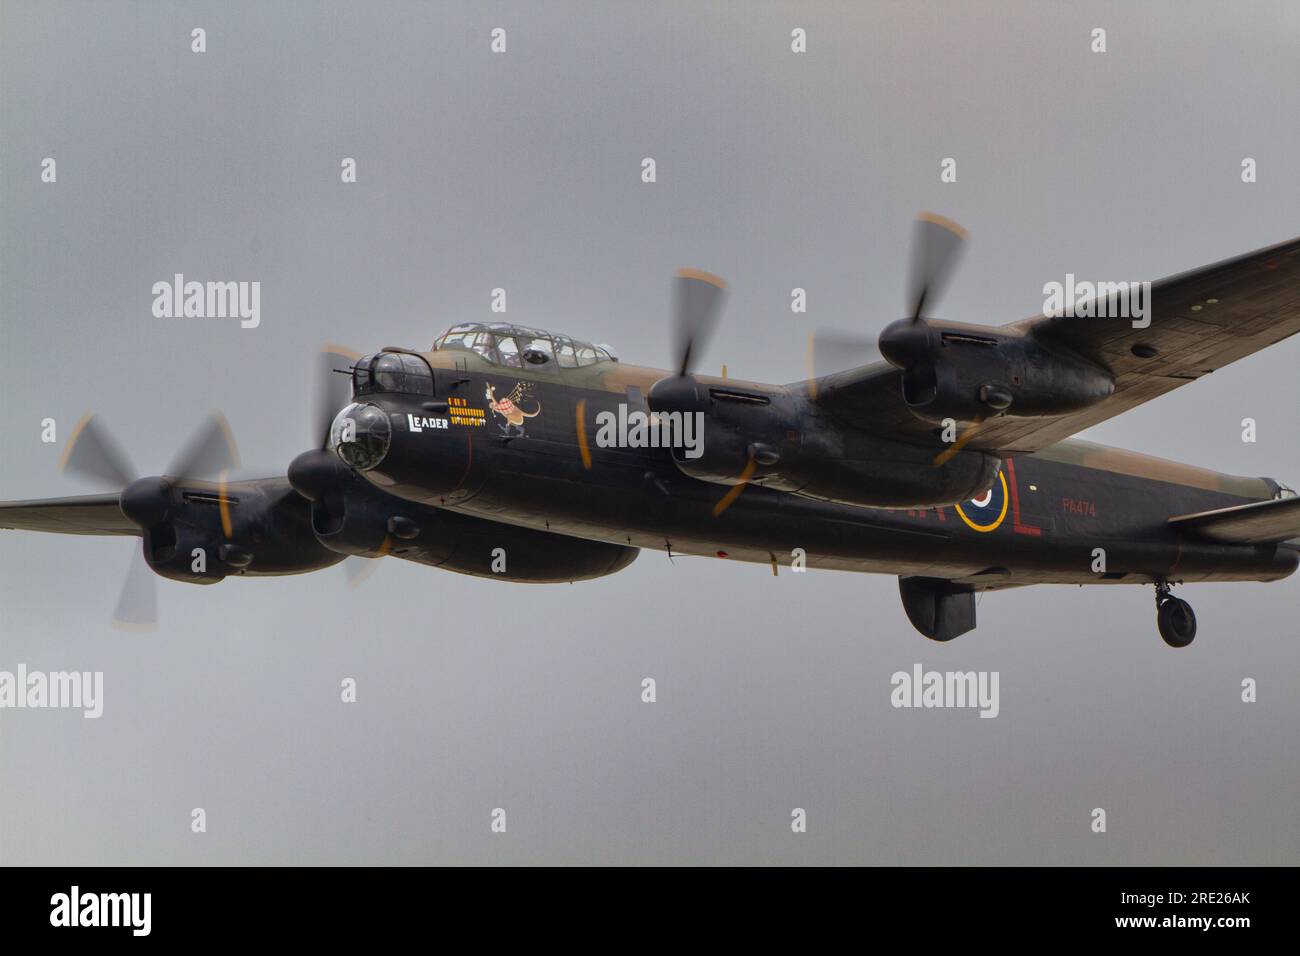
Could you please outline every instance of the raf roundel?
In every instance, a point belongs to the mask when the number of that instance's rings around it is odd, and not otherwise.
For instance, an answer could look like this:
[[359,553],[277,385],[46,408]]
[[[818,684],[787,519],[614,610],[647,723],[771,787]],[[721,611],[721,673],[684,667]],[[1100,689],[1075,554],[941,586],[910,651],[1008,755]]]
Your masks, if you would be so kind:
[[963,505],[959,504],[954,507],[967,526],[976,531],[986,533],[996,530],[1005,518],[1008,506],[1008,490],[1005,476],[1000,470],[996,482],[980,497],[971,499]]

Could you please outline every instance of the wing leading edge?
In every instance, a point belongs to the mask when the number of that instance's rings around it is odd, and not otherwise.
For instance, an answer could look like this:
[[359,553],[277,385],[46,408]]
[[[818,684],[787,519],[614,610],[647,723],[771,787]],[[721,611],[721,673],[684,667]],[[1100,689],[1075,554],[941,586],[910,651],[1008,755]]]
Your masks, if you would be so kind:
[[92,535],[122,535],[139,536],[141,532],[120,510],[118,493],[103,494],[0,503],[0,528],[38,531],[54,533]]

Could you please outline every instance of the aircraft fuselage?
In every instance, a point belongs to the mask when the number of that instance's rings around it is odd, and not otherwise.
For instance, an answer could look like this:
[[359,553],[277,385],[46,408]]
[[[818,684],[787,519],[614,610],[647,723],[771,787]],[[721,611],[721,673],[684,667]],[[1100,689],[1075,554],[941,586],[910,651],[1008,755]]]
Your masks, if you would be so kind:
[[[644,396],[653,382],[669,373],[615,363],[598,371],[555,368],[548,373],[492,366],[461,350],[420,353],[435,369],[435,397],[393,394],[358,397],[383,409],[391,424],[391,444],[382,464],[364,475],[381,489],[407,499],[499,522],[668,553],[700,555],[776,566],[821,568],[945,579],[981,588],[1036,583],[1125,583],[1275,580],[1295,571],[1298,552],[1286,546],[1231,546],[1192,538],[1167,525],[1168,517],[1273,498],[1278,486],[1268,479],[1240,478],[1070,439],[1040,453],[1005,460],[985,494],[956,504],[912,509],[846,505],[748,484],[740,488],[683,475],[668,448],[602,444],[598,422],[625,419],[629,410],[647,412]],[[742,390],[774,387],[709,378],[714,383]]]

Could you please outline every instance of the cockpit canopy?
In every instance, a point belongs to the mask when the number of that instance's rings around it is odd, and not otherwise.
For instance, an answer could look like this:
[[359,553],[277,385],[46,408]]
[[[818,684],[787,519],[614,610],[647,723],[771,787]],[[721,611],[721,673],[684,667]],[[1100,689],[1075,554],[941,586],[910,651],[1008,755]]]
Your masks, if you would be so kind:
[[383,351],[362,358],[355,363],[352,376],[353,394],[357,396],[381,393],[401,393],[434,396],[434,384],[432,372],[427,363],[416,354],[403,352]]
[[468,323],[452,327],[435,341],[434,350],[455,349],[474,351],[494,365],[520,368],[532,366],[545,366],[550,363],[561,368],[576,368],[618,360],[608,347],[575,340],[567,336],[505,323]]

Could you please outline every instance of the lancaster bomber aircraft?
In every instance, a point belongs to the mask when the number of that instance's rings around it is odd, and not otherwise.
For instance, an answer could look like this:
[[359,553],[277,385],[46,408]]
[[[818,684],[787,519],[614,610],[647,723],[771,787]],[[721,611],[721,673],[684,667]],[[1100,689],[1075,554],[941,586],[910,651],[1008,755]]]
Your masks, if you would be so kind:
[[710,274],[683,269],[676,279],[676,341],[671,372],[627,365],[605,347],[501,322],[457,325],[423,351],[389,347],[364,357],[327,349],[323,360],[350,375],[351,395],[333,396],[346,377],[323,373],[313,438],[318,447],[295,458],[284,476],[235,481],[223,477],[236,462],[227,428],[215,418],[161,477],[138,477],[97,420],[84,419],[69,444],[64,467],[117,488],[113,493],[0,504],[0,527],[78,534],[135,535],[144,544],[126,582],[116,616],[129,624],[153,619],[153,572],[175,580],[209,585],[229,576],[292,574],[385,555],[504,581],[569,582],[613,574],[646,549],[764,564],[897,574],[906,616],[924,636],[943,642],[975,628],[975,592],[1038,584],[1154,584],[1158,630],[1170,646],[1187,646],[1197,633],[1194,613],[1169,590],[1182,581],[1271,581],[1291,575],[1300,560],[1300,497],[1276,480],[1233,476],[1077,440],[1070,436],[1300,331],[1300,239],[1150,284],[1145,321],[1130,321],[1112,289],[1091,308],[990,327],[926,318],[958,255],[965,234],[953,222],[927,214],[918,224],[907,314],[878,335],[879,360],[779,386],[696,374],[691,370],[720,312],[723,284]]

